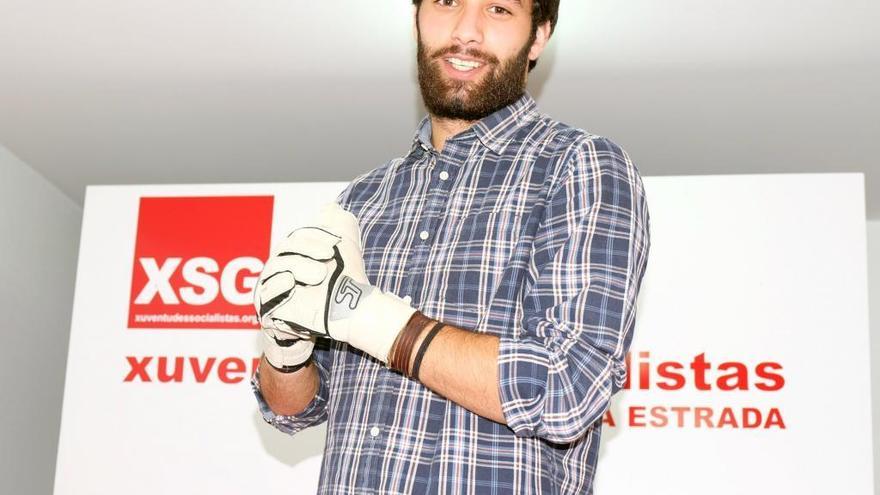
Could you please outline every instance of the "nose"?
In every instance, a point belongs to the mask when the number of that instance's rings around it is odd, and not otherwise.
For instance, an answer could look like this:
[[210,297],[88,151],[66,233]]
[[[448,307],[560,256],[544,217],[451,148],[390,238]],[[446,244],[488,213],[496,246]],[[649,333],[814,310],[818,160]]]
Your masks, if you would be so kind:
[[481,44],[483,40],[482,9],[478,2],[469,2],[466,7],[462,9],[455,26],[452,35],[453,40],[458,44],[464,47]]

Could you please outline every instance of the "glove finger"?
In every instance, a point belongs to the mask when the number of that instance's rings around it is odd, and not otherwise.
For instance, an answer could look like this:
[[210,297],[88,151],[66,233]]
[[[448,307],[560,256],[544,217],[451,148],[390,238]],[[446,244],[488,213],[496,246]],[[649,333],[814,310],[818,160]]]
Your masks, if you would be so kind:
[[292,256],[283,256],[286,258],[291,258],[289,261],[293,274],[295,280],[297,284],[310,286],[317,285],[323,282],[327,276],[328,272],[328,266],[327,262],[316,261],[310,258],[294,255]]
[[316,285],[322,282],[326,278],[328,269],[326,262],[314,260],[310,258],[292,254],[287,255],[280,255],[271,257],[267,262],[264,268],[262,277],[264,281],[268,280],[277,274],[286,272],[291,274],[297,283],[303,285]]
[[278,255],[283,256],[284,255],[295,254],[311,258],[315,260],[324,261],[332,259],[334,255],[333,247],[341,240],[339,236],[320,228],[314,227],[305,227],[293,231],[282,243],[279,247]]
[[296,282],[293,274],[288,271],[281,271],[271,275],[260,283],[259,289],[260,306],[259,310],[261,319],[269,315],[279,306],[291,298],[295,290]]
[[293,274],[294,268],[292,263],[294,258],[293,256],[279,256],[275,255],[270,257],[265,264],[260,277],[261,280],[265,280],[280,272],[288,272]]
[[352,242],[359,251],[361,248],[359,223],[356,217],[336,203],[330,203],[323,206],[319,212],[317,225],[336,235]]
[[307,328],[301,326],[293,322],[277,318],[271,318],[272,327],[275,331],[275,339],[279,345],[284,345],[285,342],[300,340],[306,340],[312,338],[312,332]]

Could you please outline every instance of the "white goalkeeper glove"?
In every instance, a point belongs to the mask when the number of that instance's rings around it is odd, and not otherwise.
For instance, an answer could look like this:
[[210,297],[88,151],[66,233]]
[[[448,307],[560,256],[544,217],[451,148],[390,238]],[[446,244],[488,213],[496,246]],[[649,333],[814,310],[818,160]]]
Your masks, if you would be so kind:
[[416,310],[401,298],[372,286],[365,275],[359,228],[356,217],[333,202],[322,209],[314,225],[295,230],[280,244],[275,254],[267,262],[256,288],[256,306],[263,328],[272,328],[276,334],[301,336],[314,335],[348,343],[383,362],[387,362],[390,349],[399,334]]
[[[292,256],[286,250],[287,239],[274,250],[265,266],[255,289],[254,300],[255,307],[262,331],[261,341],[263,352],[269,364],[281,372],[291,372],[301,368],[311,355],[314,347],[314,337],[308,329],[288,324],[271,316],[281,304],[290,300],[296,287],[312,283],[319,283],[323,280],[325,271],[322,267],[317,267],[312,263],[302,263],[304,259]],[[316,273],[313,268],[319,268]]]

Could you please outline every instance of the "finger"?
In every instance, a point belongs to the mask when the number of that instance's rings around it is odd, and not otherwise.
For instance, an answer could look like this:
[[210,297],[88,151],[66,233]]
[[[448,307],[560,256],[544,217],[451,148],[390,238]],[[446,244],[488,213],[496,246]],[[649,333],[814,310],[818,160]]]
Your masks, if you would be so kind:
[[297,284],[310,286],[319,284],[323,282],[327,276],[329,267],[326,262],[313,260],[313,259],[297,255],[286,255],[282,256],[276,256],[269,259],[266,264],[263,271],[264,281],[268,280],[278,273],[287,273],[291,275]]
[[261,305],[260,310],[260,318],[270,315],[279,306],[291,298],[296,286],[296,281],[292,273],[288,271],[281,271],[273,274],[262,281],[259,287]]
[[287,255],[294,254],[311,258],[315,260],[324,261],[332,259],[334,254],[333,247],[342,239],[332,233],[320,228],[314,227],[307,227],[293,231],[279,246],[279,255]]
[[289,262],[295,279],[297,284],[311,286],[321,284],[326,278],[328,274],[328,263],[311,259],[300,256],[291,256]]
[[309,340],[312,336],[312,332],[308,329],[297,324],[296,323],[277,318],[272,318],[273,326],[276,332],[275,340],[282,346],[289,342],[288,346],[298,340]]

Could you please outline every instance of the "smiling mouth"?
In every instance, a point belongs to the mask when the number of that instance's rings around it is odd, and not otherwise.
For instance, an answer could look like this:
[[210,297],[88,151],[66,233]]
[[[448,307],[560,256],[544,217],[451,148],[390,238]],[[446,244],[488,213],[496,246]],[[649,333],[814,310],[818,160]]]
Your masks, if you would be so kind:
[[456,70],[462,72],[469,72],[481,67],[485,64],[484,63],[472,60],[466,60],[455,57],[448,57],[444,59]]

